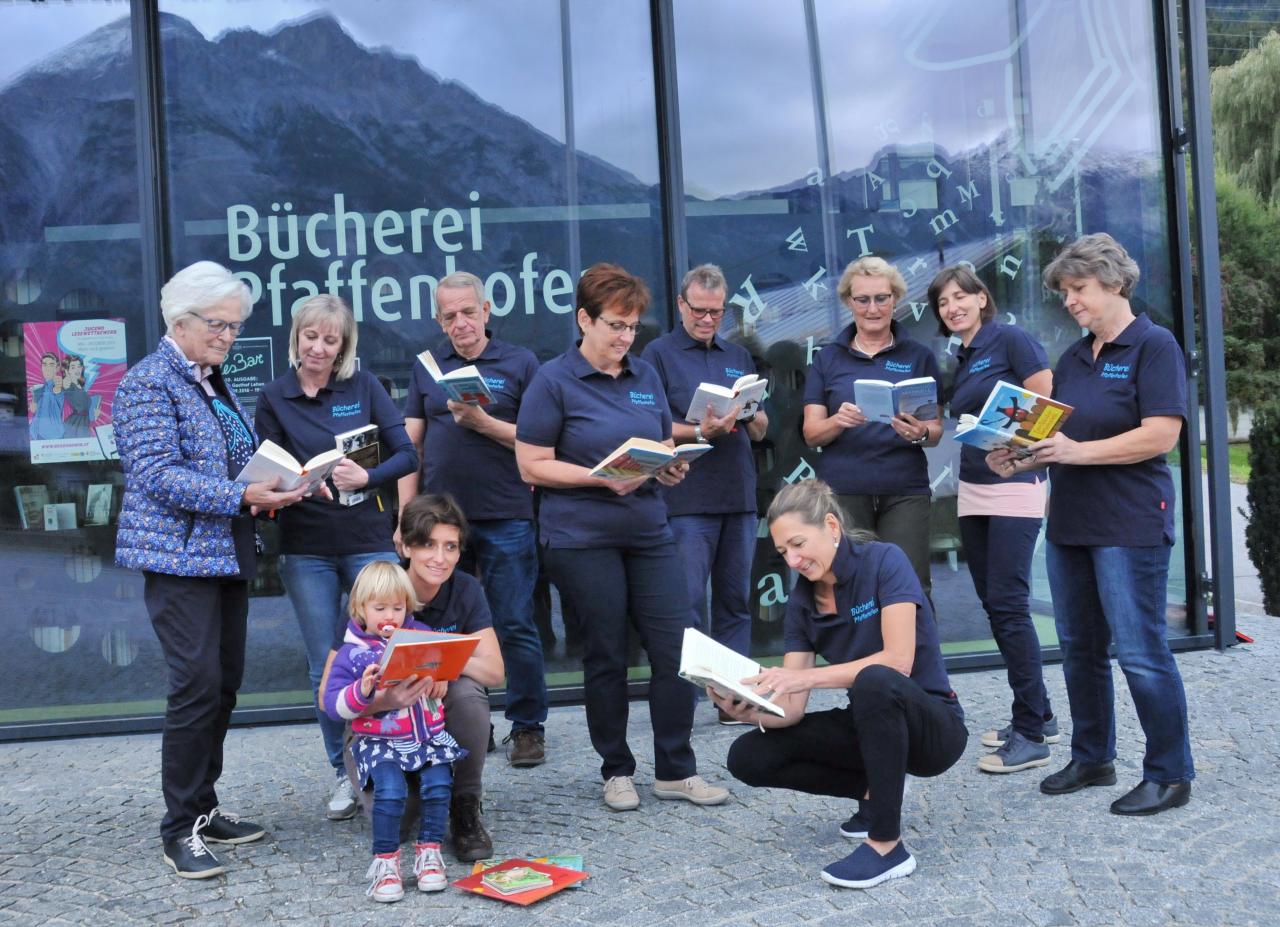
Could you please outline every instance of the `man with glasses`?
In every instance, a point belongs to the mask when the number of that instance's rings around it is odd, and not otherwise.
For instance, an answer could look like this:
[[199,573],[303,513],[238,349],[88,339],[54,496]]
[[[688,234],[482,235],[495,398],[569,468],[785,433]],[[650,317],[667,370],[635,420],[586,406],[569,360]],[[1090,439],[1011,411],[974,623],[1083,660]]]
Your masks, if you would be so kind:
[[[419,492],[452,495],[470,522],[462,568],[479,573],[490,608],[507,673],[506,717],[511,723],[507,757],[513,767],[533,767],[545,762],[544,726],[548,709],[542,643],[534,621],[533,599],[538,567],[531,489],[522,482],[514,457],[515,422],[524,392],[540,366],[532,351],[493,338],[487,327],[491,308],[481,280],[469,272],[455,272],[441,279],[435,292],[436,319],[446,336],[432,352],[445,374],[469,364],[477,367],[494,399],[484,406],[451,401],[421,364],[414,364],[405,408],[406,430],[420,452],[422,471],[400,479],[400,510]],[[491,855],[491,845],[479,819],[480,780],[486,744],[464,744],[473,754],[455,767],[454,806],[450,829],[460,858],[471,860]]]
[[[642,357],[656,368],[663,382],[673,418],[673,436],[676,443],[710,442],[714,449],[699,459],[684,481],[665,490],[670,525],[687,566],[688,599],[694,625],[708,632],[719,642],[746,656],[751,643],[750,571],[756,534],[756,473],[750,442],[762,440],[769,421],[761,409],[739,420],[740,405],[717,418],[709,406],[696,424],[685,420],[693,396],[702,382],[729,387],[740,377],[757,372],[749,351],[717,334],[725,313],[726,279],[718,266],[703,263],[685,274],[677,304],[682,324],[648,345]],[[737,723],[721,711],[721,724]],[[708,581],[711,588],[710,613],[707,606]]]

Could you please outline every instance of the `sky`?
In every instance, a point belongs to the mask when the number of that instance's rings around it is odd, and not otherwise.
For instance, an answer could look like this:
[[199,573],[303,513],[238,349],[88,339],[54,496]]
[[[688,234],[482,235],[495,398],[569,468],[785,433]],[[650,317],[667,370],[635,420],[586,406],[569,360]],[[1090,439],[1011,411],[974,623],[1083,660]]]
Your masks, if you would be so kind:
[[[1142,151],[1157,148],[1149,0],[1023,0],[1013,5],[1021,20],[1011,21],[1009,0],[860,0],[854,3],[817,0],[815,26],[833,172],[861,169],[885,143],[937,143],[952,153],[990,140],[1016,123],[1036,145],[1063,152],[1046,160],[1050,174],[1069,168],[1072,152],[1095,146]],[[692,194],[710,197],[775,186],[804,177],[819,166],[814,83],[802,0],[679,0],[675,5],[678,86],[686,186]],[[332,12],[358,43],[410,55],[435,74],[463,82],[480,96],[563,141],[565,134],[560,0],[161,0],[160,9],[187,18],[210,40],[232,27],[270,32],[284,23],[322,12]],[[576,146],[652,184],[659,179],[648,0],[562,0],[569,11]],[[0,0],[0,87],[30,65],[93,29],[129,14],[127,0]]]

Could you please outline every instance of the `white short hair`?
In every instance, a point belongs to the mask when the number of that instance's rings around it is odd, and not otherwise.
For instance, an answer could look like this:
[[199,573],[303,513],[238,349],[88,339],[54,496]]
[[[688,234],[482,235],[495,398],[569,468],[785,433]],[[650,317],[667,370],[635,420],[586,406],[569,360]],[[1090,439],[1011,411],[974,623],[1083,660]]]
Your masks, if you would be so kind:
[[175,273],[161,290],[161,312],[168,331],[172,331],[174,325],[179,319],[215,305],[231,297],[239,297],[241,304],[241,322],[247,320],[252,313],[252,301],[249,287],[225,267],[213,261],[199,261]]

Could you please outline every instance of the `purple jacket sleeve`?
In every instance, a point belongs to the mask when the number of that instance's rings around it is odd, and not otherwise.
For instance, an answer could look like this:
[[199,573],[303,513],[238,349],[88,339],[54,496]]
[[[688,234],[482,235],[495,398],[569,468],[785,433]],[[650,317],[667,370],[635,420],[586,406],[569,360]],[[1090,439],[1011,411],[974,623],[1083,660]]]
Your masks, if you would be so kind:
[[354,645],[348,644],[343,646],[335,657],[329,671],[326,687],[323,696],[323,707],[326,714],[336,721],[349,721],[361,715],[367,708],[371,700],[363,698],[360,691],[360,681],[361,673],[356,670],[351,658],[356,649]]

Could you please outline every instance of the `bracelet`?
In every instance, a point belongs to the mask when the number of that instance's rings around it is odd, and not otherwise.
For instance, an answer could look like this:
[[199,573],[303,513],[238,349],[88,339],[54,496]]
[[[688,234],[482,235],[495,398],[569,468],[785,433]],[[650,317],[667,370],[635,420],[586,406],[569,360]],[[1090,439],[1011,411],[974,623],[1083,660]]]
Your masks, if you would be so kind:
[[701,424],[699,423],[695,425],[695,438],[698,443],[707,443],[707,439],[703,435]]

